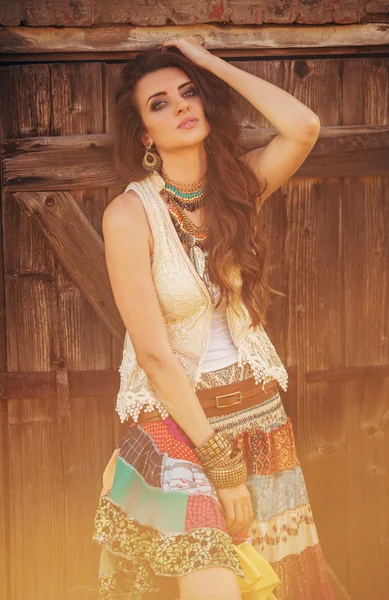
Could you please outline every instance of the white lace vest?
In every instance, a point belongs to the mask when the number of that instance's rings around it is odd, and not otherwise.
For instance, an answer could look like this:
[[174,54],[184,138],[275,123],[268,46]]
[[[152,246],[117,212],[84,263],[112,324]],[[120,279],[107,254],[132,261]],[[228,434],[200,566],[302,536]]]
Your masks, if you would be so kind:
[[[170,345],[173,351],[184,367],[195,391],[201,375],[199,364],[204,358],[208,344],[214,307],[207,288],[188,256],[171,221],[167,205],[160,194],[165,182],[158,173],[152,173],[140,182],[130,183],[124,191],[133,190],[141,197],[153,235],[154,246],[152,266],[152,273],[158,297],[164,316]],[[226,315],[233,342],[238,347],[239,365],[250,363],[257,385],[275,378],[286,392],[288,375],[273,345],[269,339],[262,325],[249,329],[251,318],[244,304],[236,300],[227,307]],[[169,415],[156,395],[151,382],[136,360],[135,352],[128,331],[126,331],[120,373],[120,387],[117,397],[116,410],[122,423],[130,417],[136,422],[142,407],[147,411],[157,409],[164,418]],[[233,275],[238,298],[242,283],[238,269]]]

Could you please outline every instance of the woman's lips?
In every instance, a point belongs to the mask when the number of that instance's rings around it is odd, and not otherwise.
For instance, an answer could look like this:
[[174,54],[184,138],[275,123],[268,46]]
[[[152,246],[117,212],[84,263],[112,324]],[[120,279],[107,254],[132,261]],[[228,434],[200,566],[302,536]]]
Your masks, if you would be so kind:
[[180,126],[179,128],[191,128],[195,126],[197,124],[198,120],[193,120],[189,121]]

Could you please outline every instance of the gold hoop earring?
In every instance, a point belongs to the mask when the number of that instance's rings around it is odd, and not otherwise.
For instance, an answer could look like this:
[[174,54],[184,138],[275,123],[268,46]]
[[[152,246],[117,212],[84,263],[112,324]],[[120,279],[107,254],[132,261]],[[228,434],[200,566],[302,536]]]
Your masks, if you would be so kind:
[[157,153],[149,151],[153,144],[149,140],[146,145],[146,151],[142,160],[142,165],[145,170],[152,172],[160,170],[161,166],[161,159]]

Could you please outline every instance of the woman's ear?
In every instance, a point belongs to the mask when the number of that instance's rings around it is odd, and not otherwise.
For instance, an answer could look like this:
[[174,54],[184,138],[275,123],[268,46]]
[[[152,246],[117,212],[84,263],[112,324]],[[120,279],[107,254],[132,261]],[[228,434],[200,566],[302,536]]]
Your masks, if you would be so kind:
[[142,137],[141,137],[143,145],[146,146],[148,144],[152,145],[153,143],[151,139],[145,134],[146,135],[142,135]]

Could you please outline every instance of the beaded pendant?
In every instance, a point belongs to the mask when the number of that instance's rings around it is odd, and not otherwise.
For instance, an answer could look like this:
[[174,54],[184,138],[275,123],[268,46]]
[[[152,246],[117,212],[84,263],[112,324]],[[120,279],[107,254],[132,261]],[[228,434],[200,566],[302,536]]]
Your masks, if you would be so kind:
[[204,177],[194,184],[183,184],[178,184],[172,180],[166,176],[163,176],[165,183],[165,189],[168,199],[175,200],[180,207],[191,212],[198,209],[199,207],[204,205],[204,190],[207,179],[206,176]]
[[[205,177],[195,184],[182,186],[164,176],[165,186],[162,191],[167,201],[169,214],[176,231],[182,243],[187,243],[189,247],[189,257],[197,272],[205,284],[211,297],[211,301],[215,302],[215,295],[213,287],[208,275],[208,256],[205,250],[206,240],[209,224],[209,218],[207,212],[204,224],[198,226],[185,214],[185,210],[193,211],[204,205],[204,188],[206,181]],[[178,185],[185,190],[178,189]]]

